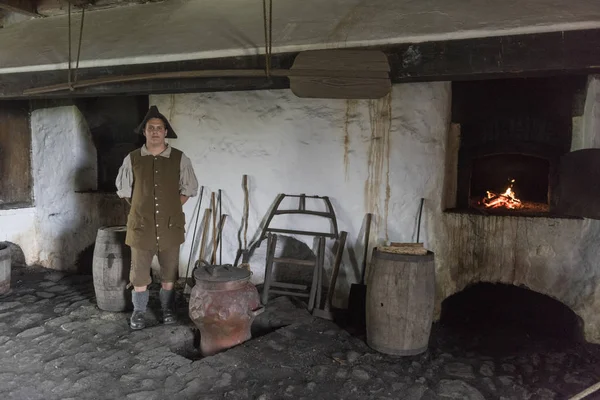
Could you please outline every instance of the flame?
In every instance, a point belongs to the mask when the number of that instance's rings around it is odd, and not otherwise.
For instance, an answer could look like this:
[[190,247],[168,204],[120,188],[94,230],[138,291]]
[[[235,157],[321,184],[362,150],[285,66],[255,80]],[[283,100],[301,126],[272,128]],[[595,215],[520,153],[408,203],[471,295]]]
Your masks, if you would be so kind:
[[497,194],[493,192],[486,191],[487,196],[483,199],[483,203],[486,208],[500,208],[517,209],[522,207],[521,200],[517,198],[515,193],[513,190],[514,179],[512,179],[510,185],[503,194]]

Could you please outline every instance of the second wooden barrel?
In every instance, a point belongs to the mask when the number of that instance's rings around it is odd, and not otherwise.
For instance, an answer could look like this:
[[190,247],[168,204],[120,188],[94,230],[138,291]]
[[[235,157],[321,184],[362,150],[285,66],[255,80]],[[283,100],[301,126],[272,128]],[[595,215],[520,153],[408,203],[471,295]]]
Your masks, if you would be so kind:
[[97,303],[98,307],[102,310],[116,312],[124,311],[130,308],[131,304],[131,295],[126,287],[129,281],[129,274],[131,266],[131,252],[129,246],[125,245],[126,226],[111,226],[107,227],[101,227],[98,231],[95,244],[93,258],[93,280]]
[[366,323],[367,344],[376,351],[387,354],[408,356],[419,354],[427,350],[432,324],[435,293],[435,270],[434,255],[431,251],[424,255],[409,255],[384,252],[374,248],[370,271],[367,278]]

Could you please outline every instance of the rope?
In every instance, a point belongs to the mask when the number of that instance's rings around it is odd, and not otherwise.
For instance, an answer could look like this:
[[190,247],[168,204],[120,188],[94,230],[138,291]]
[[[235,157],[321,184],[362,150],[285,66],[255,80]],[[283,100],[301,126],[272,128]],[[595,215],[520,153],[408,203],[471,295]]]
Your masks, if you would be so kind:
[[78,48],[77,55],[76,66],[74,72],[74,78],[72,79],[73,72],[71,67],[72,45],[71,36],[72,38],[71,29],[71,4],[68,0],[68,85],[70,91],[74,91],[74,85],[77,81],[77,75],[79,64],[80,55],[84,22],[85,11],[85,7],[82,8],[82,13],[80,27]]
[[269,57],[268,61],[269,63],[269,69],[271,68],[271,64],[272,58],[271,59],[272,53],[272,0],[269,0],[270,4],[269,15]]
[[266,0],[263,0],[263,20],[264,24],[265,46],[265,61],[266,75],[270,77],[271,63],[272,37],[272,0],[269,0],[269,17],[267,22],[267,17]]
[[81,49],[82,37],[84,22],[85,11],[85,7],[83,7],[82,10],[79,39],[78,49],[76,65],[75,69],[74,82],[75,84],[77,81],[77,74],[79,65],[80,53]]
[[71,4],[69,0],[68,2],[68,85],[70,90],[72,91],[74,90],[72,86],[71,79],[71,25]]

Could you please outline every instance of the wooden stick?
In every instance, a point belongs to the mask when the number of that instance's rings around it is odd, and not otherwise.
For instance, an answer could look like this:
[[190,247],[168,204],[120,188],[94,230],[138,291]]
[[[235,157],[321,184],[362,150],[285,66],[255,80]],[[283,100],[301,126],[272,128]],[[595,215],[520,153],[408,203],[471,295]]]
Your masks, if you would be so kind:
[[600,389],[600,382],[597,383],[581,392],[570,398],[568,399],[571,400],[579,400],[584,398]]
[[[210,218],[210,214],[211,210],[206,207],[202,221],[202,232],[198,236],[197,240],[200,241],[200,247],[198,259],[195,264],[195,266],[200,265],[200,260],[204,261],[204,255],[206,243],[206,239],[208,232]],[[193,272],[192,277],[188,277],[186,272],[185,284],[184,289],[184,294],[188,294],[191,292],[193,279]]]
[[[196,220],[195,219],[194,229],[191,246],[190,247],[190,253],[187,267],[185,275],[185,281],[184,292],[187,287],[188,283],[189,275],[189,270],[192,259],[194,247],[196,243],[196,234],[198,226],[202,200],[204,187],[202,185],[200,192],[200,194],[197,205]],[[198,236],[198,240],[200,239]]]
[[222,191],[223,190],[219,189],[218,194],[218,199],[219,215],[221,220],[220,223],[218,235],[219,255],[219,264],[222,264],[222,247],[221,242],[222,228],[224,223],[222,211]]
[[365,281],[365,277],[367,266],[367,262],[369,249],[370,231],[371,230],[372,214],[367,212],[366,217],[365,239],[365,243],[363,259],[363,263],[362,267],[363,267],[360,284],[364,285]]
[[321,237],[319,240],[319,245],[317,265],[318,271],[318,282],[315,307],[320,309],[321,307],[322,288],[322,284],[324,268],[324,264],[325,242],[325,238]]
[[247,234],[248,224],[249,204],[248,181],[247,175],[243,175],[242,184],[244,195],[244,209],[243,213],[244,235],[244,250],[247,250]]
[[[222,233],[225,222],[227,216],[226,214],[222,214],[220,219],[218,231],[217,240],[217,246],[219,246],[219,248],[222,248],[222,242],[221,244],[222,237]],[[223,263],[222,262],[220,257],[219,260],[219,264]]]
[[205,261],[204,256],[209,227],[211,213],[211,209],[210,208],[206,208],[204,213],[203,224],[201,243],[200,248],[199,257],[198,261],[203,260],[201,261]]
[[326,297],[325,310],[329,311],[332,305],[332,301],[335,290],[335,287],[345,247],[347,232],[341,230],[338,245],[339,246],[336,253],[336,257],[333,266],[332,273],[328,287],[327,293]]
[[217,221],[216,223],[217,217],[217,213],[215,197],[215,193],[213,191],[211,194],[211,205],[212,213],[213,227],[212,231],[213,241],[213,249],[211,259],[211,264],[215,265],[216,261],[217,241]]

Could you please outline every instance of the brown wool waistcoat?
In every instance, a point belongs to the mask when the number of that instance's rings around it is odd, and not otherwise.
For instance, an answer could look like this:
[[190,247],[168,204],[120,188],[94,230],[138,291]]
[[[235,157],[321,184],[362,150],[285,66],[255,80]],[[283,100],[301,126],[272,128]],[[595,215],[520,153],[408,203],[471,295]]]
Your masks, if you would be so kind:
[[130,153],[133,175],[133,187],[130,212],[128,216],[126,240],[126,244],[135,248],[149,250],[161,250],[178,246],[184,242],[185,226],[185,216],[182,209],[179,184],[182,152],[172,147],[170,157],[148,155],[143,157],[139,148]]

